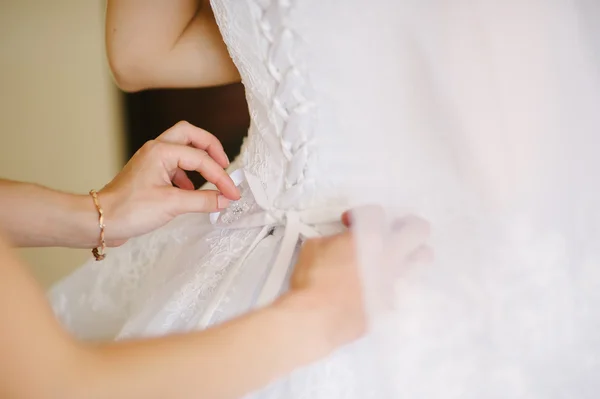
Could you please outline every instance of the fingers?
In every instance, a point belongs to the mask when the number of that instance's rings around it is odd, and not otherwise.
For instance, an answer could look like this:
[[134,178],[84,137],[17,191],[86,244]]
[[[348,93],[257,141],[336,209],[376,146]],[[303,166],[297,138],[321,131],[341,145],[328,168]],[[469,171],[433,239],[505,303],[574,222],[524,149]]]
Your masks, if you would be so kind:
[[[375,247],[384,248],[388,251],[392,251],[392,254],[402,259],[422,245],[428,240],[430,233],[430,227],[428,222],[421,218],[412,215],[401,218],[393,219],[390,223],[386,217],[384,208],[377,206],[364,206],[345,212],[342,216],[342,223],[348,227],[356,227],[363,240],[368,239],[379,244]],[[352,226],[357,223],[357,226]]]
[[413,267],[417,267],[421,265],[426,265],[434,261],[434,253],[432,248],[426,245],[422,245],[403,259],[393,258],[386,261],[390,264],[384,265],[384,277],[391,282],[397,281],[405,272]]
[[359,243],[364,257],[374,264],[378,264],[381,269],[381,277],[385,279],[389,278],[391,283],[405,270],[407,266],[416,263],[429,263],[433,257],[433,251],[426,244],[430,235],[430,226],[428,222],[416,216],[409,216],[394,219],[387,217],[384,208],[376,206],[362,206],[342,215],[342,222],[347,226],[351,227]]
[[382,280],[380,280],[382,295],[386,298],[382,301],[393,309],[395,284],[407,271],[416,266],[427,264],[433,260],[433,250],[426,243],[429,237],[430,231],[429,224],[424,220],[414,216],[397,220],[392,225],[392,232],[384,246],[384,250],[379,261],[381,268],[381,273]]
[[385,211],[383,207],[375,205],[363,205],[347,211],[342,214],[342,223],[347,227],[351,227],[358,218],[362,221],[367,221],[369,228],[372,228],[375,224],[380,225],[385,221]]
[[163,142],[159,144],[159,149],[164,164],[170,176],[174,176],[178,168],[187,171],[197,171],[208,181],[214,184],[223,195],[232,200],[237,200],[240,196],[239,191],[230,177],[222,167],[204,151],[196,148],[170,143]]
[[350,227],[352,223],[352,218],[351,211],[347,211],[342,214],[342,219],[341,217],[342,222],[346,227]]
[[434,259],[434,253],[432,248],[426,245],[422,245],[409,255],[407,259],[410,264],[424,264],[431,263]]
[[170,194],[169,203],[171,203],[173,207],[172,212],[175,215],[179,215],[187,213],[206,213],[218,211],[227,208],[229,204],[229,200],[218,191],[214,190],[194,190],[190,191],[186,190],[180,190],[176,188],[169,188]]
[[206,151],[223,169],[229,166],[229,161],[220,141],[215,136],[203,129],[194,126],[187,122],[183,121],[178,123],[160,135],[157,139],[159,141],[187,146],[191,145],[195,148]]
[[404,259],[426,243],[429,238],[430,232],[430,227],[428,222],[416,216],[409,216],[392,222],[391,231],[385,245],[386,251],[389,256],[398,259]]
[[194,190],[194,186],[192,182],[187,175],[182,169],[176,169],[175,173],[172,179],[173,184],[180,188],[180,189],[189,190]]

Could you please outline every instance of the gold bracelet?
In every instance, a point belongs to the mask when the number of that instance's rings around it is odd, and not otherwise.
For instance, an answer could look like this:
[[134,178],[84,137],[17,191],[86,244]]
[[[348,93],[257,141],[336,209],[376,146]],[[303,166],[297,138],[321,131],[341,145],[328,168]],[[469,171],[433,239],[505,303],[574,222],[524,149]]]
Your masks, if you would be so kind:
[[98,194],[95,190],[91,190],[89,194],[91,195],[95,206],[98,212],[99,216],[98,224],[100,229],[100,246],[92,249],[92,253],[97,261],[102,261],[105,257],[105,251],[106,247],[105,240],[104,235],[105,237],[105,229],[103,211],[100,205],[98,198]]

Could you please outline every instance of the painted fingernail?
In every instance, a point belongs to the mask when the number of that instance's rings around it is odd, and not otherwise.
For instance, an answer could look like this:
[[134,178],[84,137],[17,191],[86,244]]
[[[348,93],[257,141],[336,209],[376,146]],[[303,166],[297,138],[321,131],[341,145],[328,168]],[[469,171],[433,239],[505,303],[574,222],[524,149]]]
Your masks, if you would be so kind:
[[224,196],[223,195],[219,195],[217,198],[217,204],[219,209],[225,209],[229,206],[230,202],[230,200]]
[[347,211],[342,214],[342,222],[346,227],[350,227],[352,224],[352,215],[351,211]]

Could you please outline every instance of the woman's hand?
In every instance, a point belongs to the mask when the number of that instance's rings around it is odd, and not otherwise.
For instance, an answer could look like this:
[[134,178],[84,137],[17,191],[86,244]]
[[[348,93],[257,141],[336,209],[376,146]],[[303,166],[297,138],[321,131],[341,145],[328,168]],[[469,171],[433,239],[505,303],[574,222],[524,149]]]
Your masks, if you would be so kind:
[[[147,142],[131,159],[120,173],[105,187],[99,193],[99,202],[104,211],[106,240],[108,245],[118,245],[130,238],[149,232],[165,224],[178,215],[194,212],[213,212],[227,207],[230,200],[239,200],[239,191],[225,170],[229,162],[221,144],[218,139],[211,134],[186,122],[180,122],[162,134],[155,140]],[[218,190],[196,190],[184,171],[197,171],[208,181],[214,184]]]
[[[349,231],[339,235],[308,240],[303,247],[291,279],[289,298],[283,300],[294,302],[295,306],[308,307],[321,314],[328,327],[327,335],[334,348],[359,338],[366,330],[366,317],[364,309],[361,282],[353,234]],[[386,240],[384,251],[393,251],[390,255],[394,258],[393,267],[400,269],[395,271],[395,276],[413,262],[420,262],[431,257],[431,250],[425,245],[429,235],[429,224],[422,219],[411,216],[397,221]],[[345,224],[350,225],[350,218],[347,213],[343,218]],[[383,217],[376,209],[372,214],[375,218],[377,214]]]
[[[242,397],[303,366],[322,358],[336,348],[360,336],[365,330],[366,325],[360,281],[352,234],[348,232],[340,235],[308,241],[302,251],[291,281],[291,291],[274,304],[203,331],[142,340],[128,340],[101,345],[76,342],[65,334],[46,302],[47,298],[19,261],[0,240],[0,319],[12,321],[3,325],[0,341],[0,397],[45,398],[49,397],[72,398],[83,397],[129,399],[156,397],[183,398],[198,397],[231,399]],[[428,232],[428,224],[418,218],[408,218],[384,238],[389,241],[400,268],[406,267],[423,248]],[[29,197],[45,199],[33,204],[60,203],[60,195],[47,197],[33,186],[21,187],[36,194]],[[43,232],[56,229],[56,223],[49,223],[45,231],[45,224],[33,226]],[[28,196],[17,195],[14,204],[27,202]],[[12,187],[5,191],[10,194],[23,194],[23,190]],[[39,213],[34,220],[43,219],[44,213]],[[132,181],[139,184],[135,175]]]

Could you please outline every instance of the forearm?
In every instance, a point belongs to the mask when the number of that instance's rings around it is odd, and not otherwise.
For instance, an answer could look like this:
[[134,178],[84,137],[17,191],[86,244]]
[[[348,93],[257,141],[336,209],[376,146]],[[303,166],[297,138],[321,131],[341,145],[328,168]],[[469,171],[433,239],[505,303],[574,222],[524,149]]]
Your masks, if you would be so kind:
[[[68,336],[58,324],[41,289],[0,239],[0,319],[9,320],[0,331],[0,397],[44,399],[49,398],[136,399],[163,398],[184,399],[189,398],[234,399],[256,390],[294,370],[327,355],[333,349],[359,336],[363,317],[357,309],[361,306],[360,295],[349,295],[350,299],[339,298],[341,294],[355,292],[356,274],[350,271],[347,281],[331,266],[333,254],[337,254],[352,237],[347,234],[339,237],[312,241],[305,245],[291,283],[291,292],[271,306],[204,331],[182,335],[100,345],[78,343]],[[325,281],[320,288],[315,280],[324,266],[330,282]],[[337,293],[328,298],[332,290]]]
[[55,246],[89,248],[96,246],[99,238],[98,215],[91,198],[87,195],[74,195],[53,190],[34,184],[15,182],[0,179],[0,227],[6,233],[13,244],[19,246]]
[[[321,319],[318,312],[308,312],[283,303],[201,332],[150,339],[116,343],[87,348],[62,339],[52,347],[36,345],[37,351],[18,355],[20,366],[10,372],[13,378],[7,379],[4,388],[0,377],[0,392],[13,392],[15,396],[37,399],[53,398],[126,399],[193,399],[197,398],[224,399],[237,399],[257,390],[299,368],[327,355],[334,346],[327,338],[326,320]],[[37,381],[34,385],[24,385],[21,381]],[[54,342],[46,337],[42,343]]]
[[309,312],[294,304],[293,298],[266,309],[199,333],[152,340],[116,344],[99,349],[102,361],[98,371],[93,372],[94,383],[85,384],[93,388],[94,398],[148,399],[153,398],[193,398],[230,399],[239,398],[290,372],[327,354],[331,344],[322,337],[327,336],[325,329],[326,321],[319,317],[320,312]]
[[151,88],[162,88],[199,87],[225,84],[239,81],[239,75],[231,60],[214,19],[208,2],[196,0],[108,0],[106,27],[106,41],[109,62],[117,83],[126,91],[135,91]]
[[79,344],[65,334],[56,321],[42,291],[13,254],[3,243],[0,236],[0,319],[9,321],[3,325],[0,336],[0,397],[43,399],[63,398],[116,399],[188,398],[233,399],[260,388],[295,369],[326,355],[339,341],[332,324],[323,307],[311,306],[307,299],[292,293],[270,307],[204,331],[182,335],[94,346],[90,344]]

